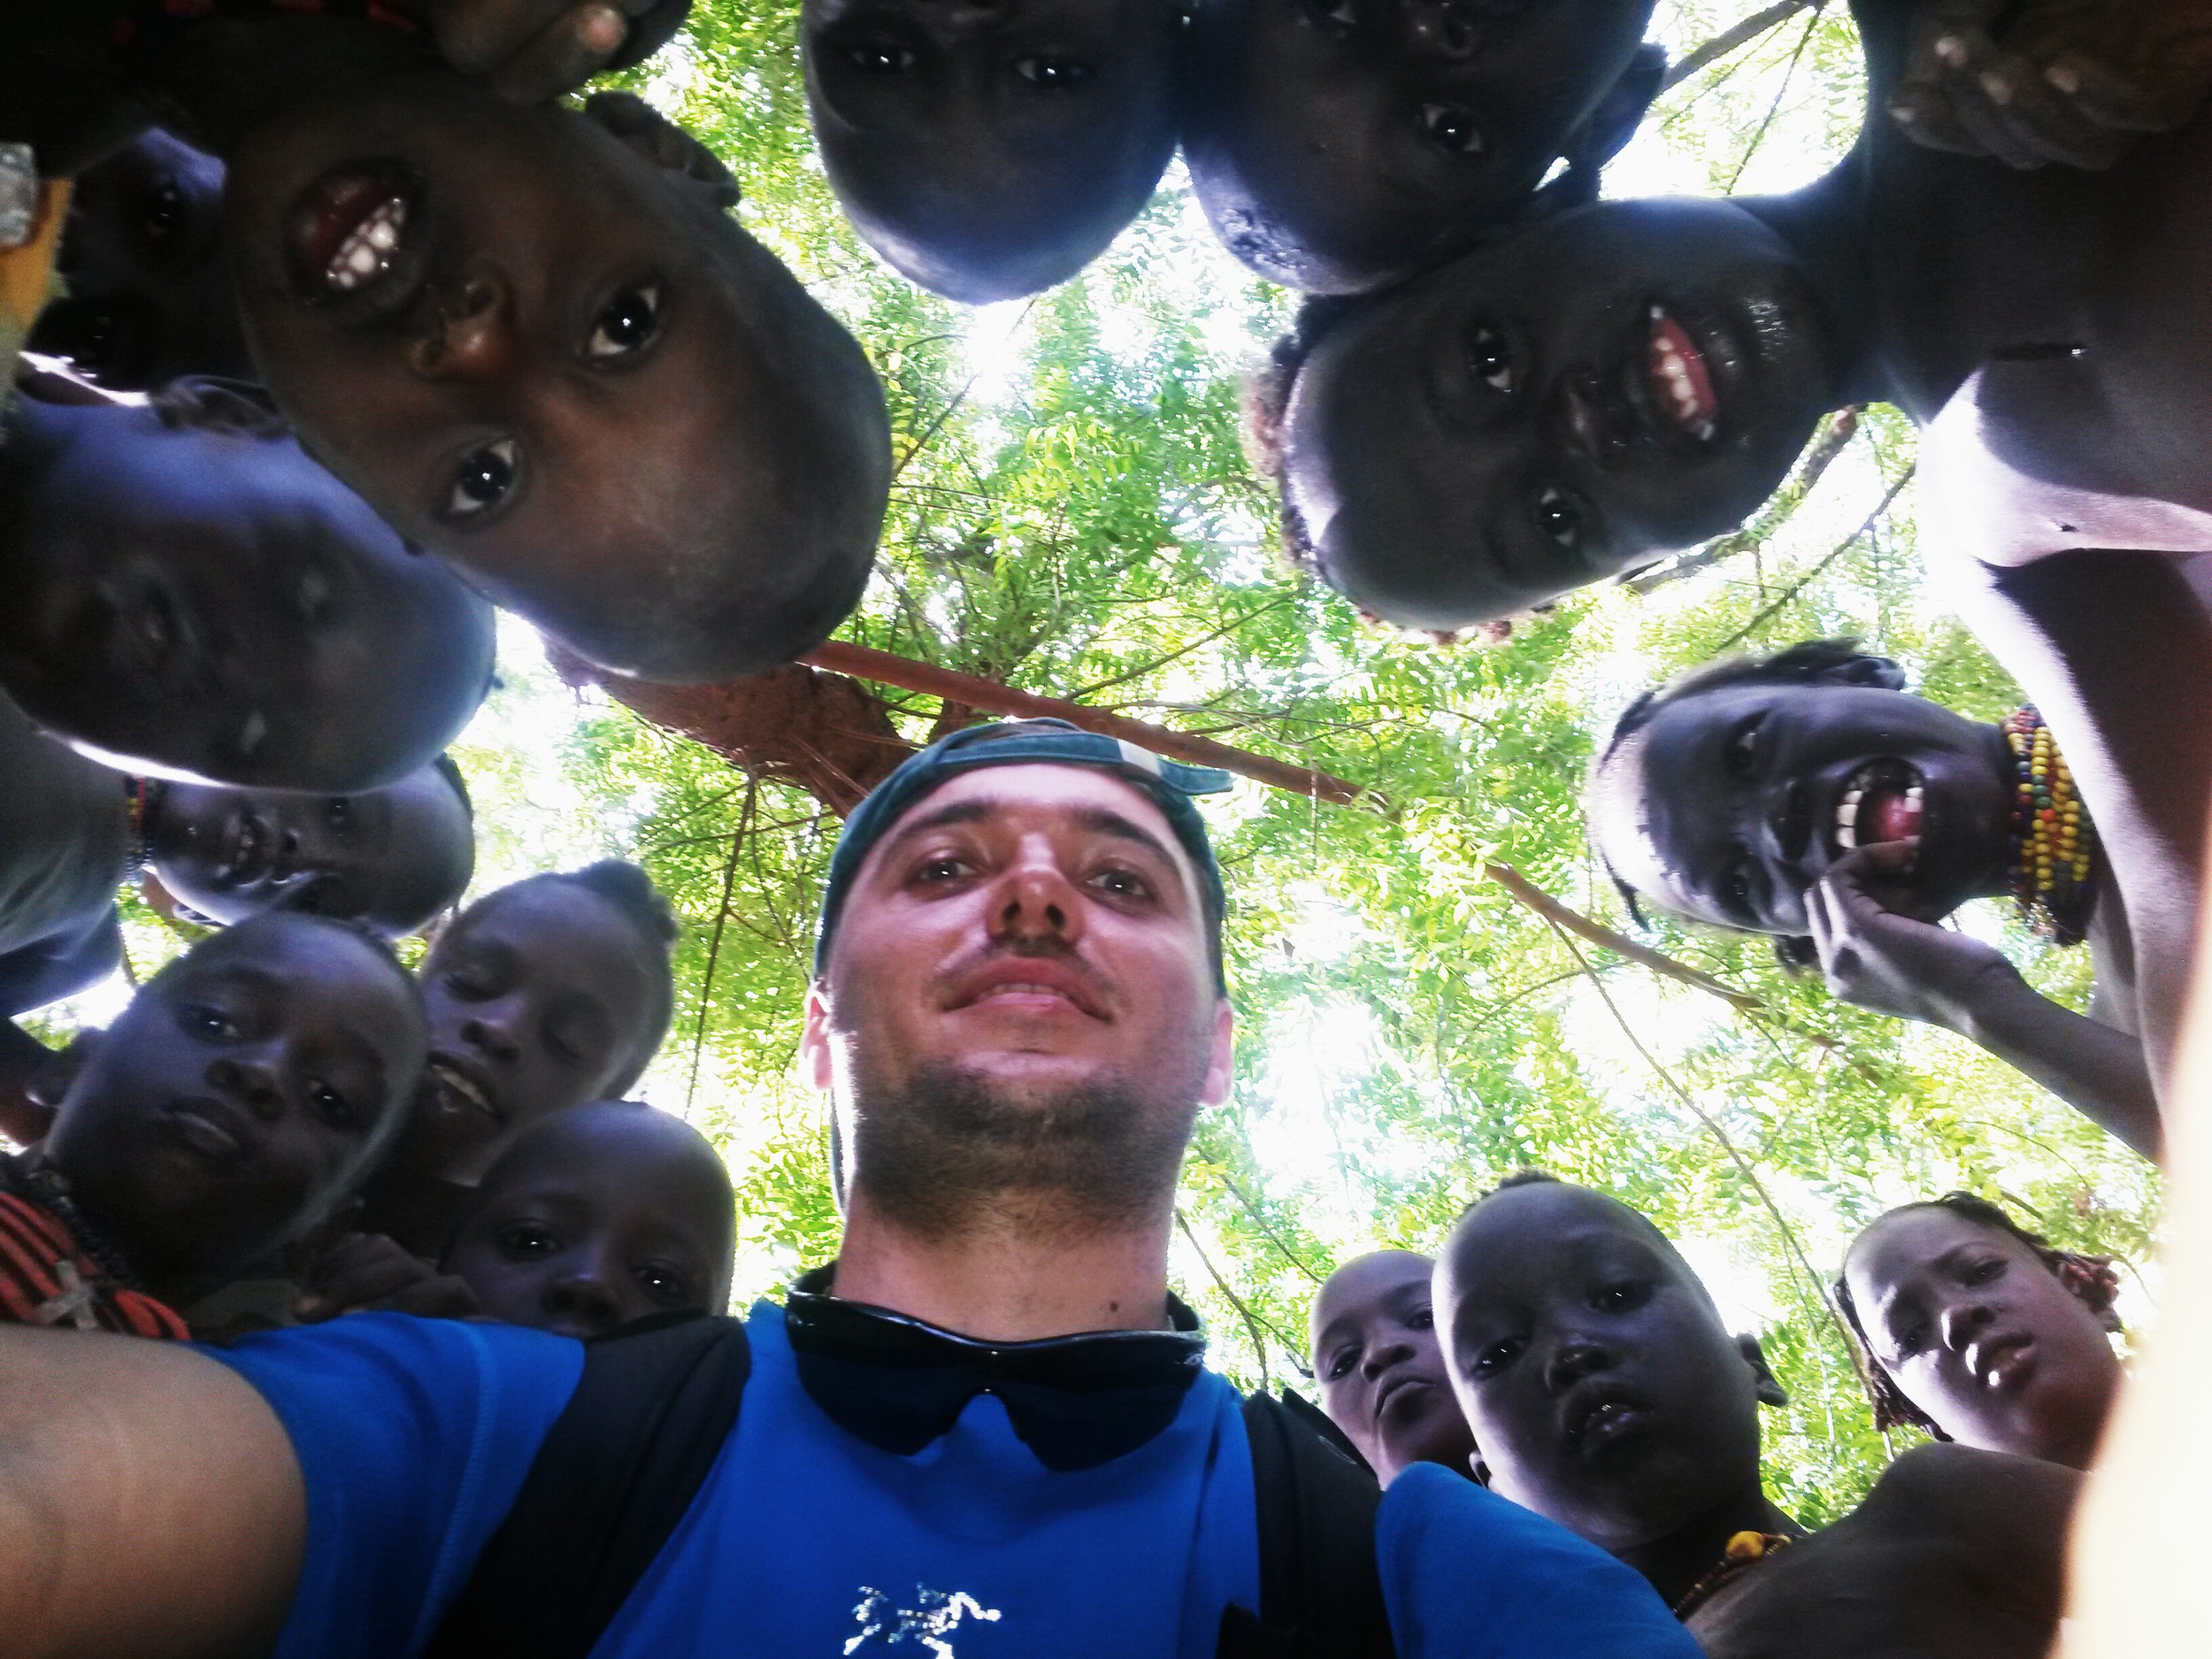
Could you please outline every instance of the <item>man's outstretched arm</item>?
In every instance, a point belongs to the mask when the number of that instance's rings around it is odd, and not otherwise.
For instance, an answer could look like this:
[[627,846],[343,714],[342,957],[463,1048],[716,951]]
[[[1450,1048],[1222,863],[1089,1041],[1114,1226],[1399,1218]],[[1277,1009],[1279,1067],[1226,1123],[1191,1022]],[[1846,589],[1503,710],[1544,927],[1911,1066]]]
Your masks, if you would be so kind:
[[0,1626],[9,1659],[178,1659],[265,1653],[281,1625],[301,1570],[307,1502],[300,1470],[284,1427],[254,1387],[228,1368],[181,1346],[121,1336],[0,1325]]

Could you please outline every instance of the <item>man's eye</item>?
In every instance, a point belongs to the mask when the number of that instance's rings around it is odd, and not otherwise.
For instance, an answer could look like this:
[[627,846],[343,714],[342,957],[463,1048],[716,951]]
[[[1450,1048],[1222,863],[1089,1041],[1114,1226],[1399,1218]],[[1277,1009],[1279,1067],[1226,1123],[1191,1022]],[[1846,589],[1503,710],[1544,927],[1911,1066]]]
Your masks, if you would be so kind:
[[902,73],[916,62],[914,52],[902,46],[886,42],[868,42],[848,49],[846,55],[849,62],[865,73],[887,75]]
[[1562,549],[1571,550],[1578,547],[1585,534],[1584,514],[1576,501],[1565,492],[1555,487],[1547,487],[1539,495],[1536,504],[1536,517],[1539,526],[1548,537]]
[[620,289],[599,312],[586,347],[587,357],[602,361],[634,355],[651,342],[657,331],[662,307],[659,284],[650,283]]
[[1478,326],[1469,338],[1467,354],[1470,366],[1475,377],[1501,392],[1511,392],[1515,383],[1514,365],[1509,343],[1498,332],[1486,326]]
[[1755,718],[1740,727],[1729,739],[1724,758],[1724,767],[1730,778],[1747,782],[1755,776],[1757,757],[1758,721]]
[[1463,156],[1481,154],[1486,145],[1471,111],[1456,104],[1431,102],[1423,105],[1418,118],[1424,133],[1440,148]]
[[1118,869],[1102,871],[1093,878],[1093,885],[1118,898],[1142,898],[1149,895],[1151,889],[1143,878],[1132,871]]
[[1042,89],[1066,89],[1088,80],[1094,73],[1090,65],[1079,60],[1035,53],[1016,60],[1012,67],[1024,80]]
[[687,1285],[680,1274],[659,1263],[648,1263],[634,1269],[636,1277],[650,1294],[662,1302],[672,1304],[680,1304],[692,1300]]
[[334,1128],[349,1130],[358,1126],[359,1119],[352,1106],[341,1093],[327,1084],[318,1079],[309,1079],[306,1087],[308,1103],[318,1117]]
[[240,1026],[224,1011],[210,1005],[195,1004],[186,1007],[181,1016],[186,1030],[201,1040],[214,1042],[227,1042],[238,1041],[242,1034]]
[[538,1223],[520,1223],[509,1226],[498,1235],[498,1242],[503,1250],[511,1257],[518,1259],[540,1258],[556,1253],[560,1248],[559,1239],[551,1230]]
[[518,472],[519,448],[512,439],[502,438],[476,447],[461,457],[444,511],[448,519],[465,519],[479,517],[497,506],[509,494]]
[[929,858],[916,868],[913,878],[916,881],[933,884],[956,879],[968,872],[969,868],[964,860],[948,855]]

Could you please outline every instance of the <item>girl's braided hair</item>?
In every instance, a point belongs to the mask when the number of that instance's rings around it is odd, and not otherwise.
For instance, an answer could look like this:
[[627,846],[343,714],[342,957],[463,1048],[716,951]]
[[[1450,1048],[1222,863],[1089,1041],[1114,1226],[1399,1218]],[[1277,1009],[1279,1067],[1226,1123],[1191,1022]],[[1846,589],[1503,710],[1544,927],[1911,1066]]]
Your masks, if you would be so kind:
[[[1913,1209],[1943,1209],[1971,1223],[2013,1238],[2027,1248],[2062,1284],[2096,1315],[2111,1316],[2118,1288],[2118,1274],[2112,1257],[2083,1254],[2055,1247],[2043,1236],[2024,1227],[2000,1206],[1969,1192],[1955,1190],[1940,1198],[1902,1206],[1886,1213],[1878,1221]],[[1906,1425],[1920,1428],[1940,1441],[1951,1439],[1927,1414],[1908,1398],[1876,1357],[1845,1277],[1839,1274],[1832,1291],[1863,1362],[1861,1370],[1878,1432]]]

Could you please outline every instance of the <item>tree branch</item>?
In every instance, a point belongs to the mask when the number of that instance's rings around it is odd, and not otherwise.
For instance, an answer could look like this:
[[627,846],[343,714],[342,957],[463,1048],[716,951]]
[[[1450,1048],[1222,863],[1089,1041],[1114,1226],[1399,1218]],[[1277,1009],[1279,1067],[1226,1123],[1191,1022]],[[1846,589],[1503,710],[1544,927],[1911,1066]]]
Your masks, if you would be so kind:
[[1780,0],[1744,19],[1695,49],[1668,70],[1659,89],[1663,94],[1789,19],[1793,14],[1814,4],[1814,0]]
[[1640,944],[1561,903],[1530,883],[1508,866],[1486,863],[1484,872],[1502,886],[1517,900],[1557,928],[1563,928],[1678,982],[1721,998],[1745,1013],[1759,1010],[1765,1005],[1759,996],[1734,989],[1716,979]]

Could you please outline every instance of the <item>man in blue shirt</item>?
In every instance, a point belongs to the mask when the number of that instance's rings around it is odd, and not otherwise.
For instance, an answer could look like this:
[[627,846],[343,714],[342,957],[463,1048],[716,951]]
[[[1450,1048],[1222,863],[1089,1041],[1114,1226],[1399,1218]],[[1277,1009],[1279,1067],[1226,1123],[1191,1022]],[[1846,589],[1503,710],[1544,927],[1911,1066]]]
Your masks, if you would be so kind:
[[[1233,1020],[1220,968],[1221,881],[1191,797],[1229,780],[1053,721],[964,731],[910,760],[854,812],[832,865],[801,1058],[833,1100],[845,1233],[837,1261],[749,1315],[742,1404],[694,1497],[588,1651],[607,1659],[738,1654],[959,1658],[1304,1652],[1263,1630],[1264,1568],[1253,1441],[1235,1392],[1202,1365],[1202,1337],[1166,1285],[1176,1177],[1196,1112],[1230,1090]],[[423,1653],[497,1534],[587,1368],[586,1346],[530,1330],[373,1315],[250,1340],[214,1356],[62,1334],[0,1332],[0,1623],[12,1656],[251,1652],[367,1659]],[[1397,1654],[1694,1657],[1696,1649],[1639,1576],[1567,1532],[1440,1469],[1414,1469],[1394,1484],[1373,1522],[1372,1557]]]

